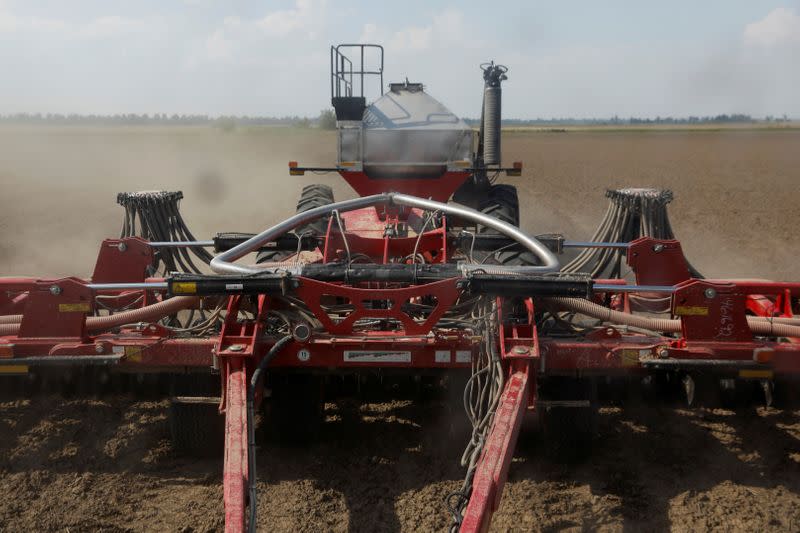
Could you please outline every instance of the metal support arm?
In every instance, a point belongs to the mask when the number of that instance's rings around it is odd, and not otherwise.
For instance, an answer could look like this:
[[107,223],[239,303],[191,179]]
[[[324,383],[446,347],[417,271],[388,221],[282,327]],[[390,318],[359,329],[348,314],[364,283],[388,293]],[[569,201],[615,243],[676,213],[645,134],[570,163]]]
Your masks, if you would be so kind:
[[493,514],[498,508],[519,433],[528,393],[528,375],[524,372],[519,371],[512,374],[506,384],[495,414],[492,426],[474,475],[472,492],[461,525],[460,532],[465,533],[487,532]]

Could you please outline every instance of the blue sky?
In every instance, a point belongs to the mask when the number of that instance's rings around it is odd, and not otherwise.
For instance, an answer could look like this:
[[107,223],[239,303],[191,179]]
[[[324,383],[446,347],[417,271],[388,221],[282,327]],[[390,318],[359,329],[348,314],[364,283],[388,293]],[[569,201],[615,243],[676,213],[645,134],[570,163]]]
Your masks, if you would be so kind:
[[37,1],[0,0],[0,113],[20,112],[105,113],[146,112],[271,115],[314,115],[328,105],[328,48],[338,42],[378,42],[386,46],[386,81],[408,79],[424,82],[430,92],[463,117],[479,115],[481,82],[477,64],[492,59],[510,66],[504,104],[505,117],[588,117],[711,114],[741,112],[761,116],[769,114],[800,117],[800,1],[574,1],[444,2],[411,0],[403,2],[308,0],[247,1],[243,0]]

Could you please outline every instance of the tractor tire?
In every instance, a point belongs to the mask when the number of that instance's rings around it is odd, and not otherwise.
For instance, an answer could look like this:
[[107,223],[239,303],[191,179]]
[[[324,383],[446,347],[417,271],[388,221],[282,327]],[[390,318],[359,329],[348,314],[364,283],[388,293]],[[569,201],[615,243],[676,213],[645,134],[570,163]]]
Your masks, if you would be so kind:
[[[334,203],[334,197],[333,192],[330,186],[321,184],[314,184],[304,187],[296,207],[296,213],[301,213],[322,206]],[[327,231],[328,217],[323,217],[313,222],[300,227],[295,230],[298,234],[309,231],[316,235],[323,235]]]
[[262,427],[266,437],[282,445],[295,446],[306,446],[317,440],[320,435],[324,418],[323,379],[319,376],[304,374],[287,374],[276,376],[271,386],[272,392],[271,399],[265,407],[264,423]]
[[224,417],[218,411],[219,399],[185,397],[171,398],[168,416],[169,426],[173,447],[178,453],[192,457],[199,457],[203,458],[219,456],[224,447]]
[[[488,215],[514,226],[519,226],[519,204],[517,191],[515,186],[504,184],[491,185],[486,197],[479,205],[479,211],[484,214]],[[477,233],[497,233],[492,229],[478,224]]]
[[[486,197],[479,205],[480,212],[519,228],[519,202],[516,187],[505,184],[491,185]],[[527,250],[502,250],[494,252],[475,254],[476,259],[485,263],[510,266],[533,265],[538,263],[536,256]],[[497,230],[478,224],[476,233],[483,234],[496,234]]]
[[[333,192],[330,186],[321,184],[313,184],[304,187],[296,206],[296,213],[301,213],[324,205],[328,205],[335,202]],[[317,236],[326,234],[329,217],[323,217],[308,224],[299,227],[294,230],[297,235],[302,235],[307,232]],[[283,250],[270,250],[268,251],[262,251],[257,254],[257,263],[279,262],[284,260],[293,254],[293,251]]]

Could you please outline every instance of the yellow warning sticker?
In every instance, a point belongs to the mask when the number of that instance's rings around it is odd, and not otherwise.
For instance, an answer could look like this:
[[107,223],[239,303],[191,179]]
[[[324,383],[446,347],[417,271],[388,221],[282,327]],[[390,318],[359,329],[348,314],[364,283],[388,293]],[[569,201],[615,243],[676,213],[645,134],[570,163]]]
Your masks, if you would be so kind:
[[709,313],[709,307],[705,306],[676,306],[675,310],[675,314],[681,316],[707,316]]
[[142,361],[142,356],[143,348],[139,346],[125,346],[125,357],[127,361],[138,363]]
[[79,303],[63,303],[58,305],[59,312],[89,312],[91,309],[89,302],[81,302]]
[[0,365],[0,374],[28,374],[28,365]]
[[636,366],[639,362],[639,349],[623,349],[620,351],[621,363],[624,366]]
[[196,282],[174,282],[172,285],[172,294],[195,294],[197,291],[197,286]]
[[752,369],[748,370],[744,369],[739,371],[739,377],[742,378],[767,379],[771,379],[774,374],[772,370],[756,370]]

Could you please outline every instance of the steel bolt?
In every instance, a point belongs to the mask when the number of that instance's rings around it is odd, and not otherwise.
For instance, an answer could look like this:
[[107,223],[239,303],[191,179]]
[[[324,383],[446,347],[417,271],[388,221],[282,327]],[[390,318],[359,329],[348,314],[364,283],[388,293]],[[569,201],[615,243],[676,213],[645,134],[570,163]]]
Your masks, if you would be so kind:
[[230,345],[227,349],[227,351],[234,352],[240,352],[244,351],[245,347],[244,345],[240,344],[232,344],[234,345]]
[[311,328],[307,324],[303,323],[299,323],[294,326],[293,331],[293,336],[296,341],[301,342],[306,342],[310,338],[311,334]]
[[120,242],[117,246],[118,250],[121,252],[125,252],[127,249],[127,244],[124,242]]
[[669,357],[669,353],[667,349],[664,347],[660,347],[662,348],[659,348],[657,353],[660,358],[665,359]]
[[663,244],[660,243],[653,246],[653,251],[657,253],[659,253],[663,251],[664,249],[665,248]]
[[615,332],[614,328],[607,328],[606,330],[606,334],[609,336],[613,336]]
[[96,343],[94,347],[95,347],[95,351],[97,354],[101,354],[105,351],[104,347],[102,343]]
[[53,295],[56,296],[61,294],[62,290],[59,286],[55,285],[53,285],[49,288],[49,292]]
[[527,346],[516,345],[512,350],[513,353],[519,355],[524,355],[530,352]]
[[712,299],[716,297],[717,293],[717,291],[713,288],[709,288],[705,289],[704,294],[708,299]]

